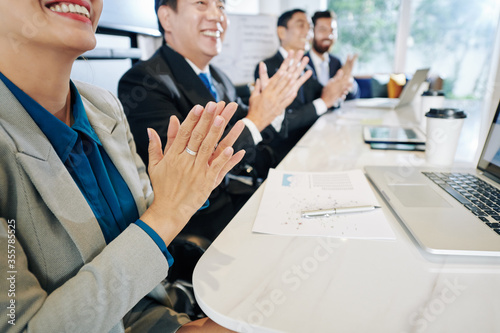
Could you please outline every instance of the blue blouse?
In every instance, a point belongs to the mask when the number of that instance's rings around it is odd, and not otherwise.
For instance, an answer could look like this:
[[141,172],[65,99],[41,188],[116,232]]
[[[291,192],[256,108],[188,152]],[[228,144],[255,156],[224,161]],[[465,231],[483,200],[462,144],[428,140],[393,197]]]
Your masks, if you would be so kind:
[[109,243],[128,227],[130,223],[134,222],[146,232],[155,242],[167,259],[169,266],[173,265],[173,258],[168,251],[165,243],[155,231],[139,219],[137,208],[132,195],[127,185],[104,149],[98,137],[89,123],[79,92],[74,84],[70,81],[72,108],[74,124],[70,127],[58,119],[14,84],[1,73],[0,78],[30,115],[45,135],[77,185],[91,208],[99,224],[106,242]]

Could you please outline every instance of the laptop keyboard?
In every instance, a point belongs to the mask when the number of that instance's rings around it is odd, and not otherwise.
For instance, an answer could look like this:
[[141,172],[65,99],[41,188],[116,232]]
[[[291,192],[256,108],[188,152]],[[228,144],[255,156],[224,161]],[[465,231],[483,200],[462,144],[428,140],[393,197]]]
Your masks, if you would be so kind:
[[500,235],[500,191],[494,187],[480,179],[474,175],[466,173],[451,173],[421,172],[427,177],[435,183],[461,203],[482,221]]

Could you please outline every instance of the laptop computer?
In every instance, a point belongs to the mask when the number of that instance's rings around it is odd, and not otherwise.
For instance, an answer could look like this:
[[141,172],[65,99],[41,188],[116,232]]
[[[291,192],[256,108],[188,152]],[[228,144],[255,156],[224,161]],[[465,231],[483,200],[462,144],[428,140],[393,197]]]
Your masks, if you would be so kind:
[[365,170],[368,177],[393,211],[408,230],[422,249],[434,254],[457,255],[500,256],[500,103],[499,103],[476,169],[469,170],[417,167],[412,168],[393,166],[389,167],[379,166],[366,166]]
[[390,109],[394,109],[402,107],[407,105],[411,103],[415,97],[422,83],[426,80],[429,68],[417,70],[410,81],[405,85],[401,93],[399,98],[378,98],[356,99],[356,107],[375,108]]

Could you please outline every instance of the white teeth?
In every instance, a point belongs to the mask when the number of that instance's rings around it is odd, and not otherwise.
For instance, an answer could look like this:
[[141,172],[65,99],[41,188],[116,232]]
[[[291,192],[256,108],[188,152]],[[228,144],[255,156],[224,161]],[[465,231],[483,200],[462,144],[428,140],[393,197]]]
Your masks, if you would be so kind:
[[87,18],[90,18],[90,14],[87,8],[86,7],[82,7],[83,13]]
[[203,31],[202,34],[206,36],[218,38],[220,37],[221,33],[220,31],[213,31],[205,30],[207,31]]
[[79,5],[71,4],[66,4],[64,3],[60,5],[58,4],[49,8],[52,11],[57,12],[68,13],[72,13],[79,14],[88,18],[90,18],[90,14],[87,8],[84,7]]

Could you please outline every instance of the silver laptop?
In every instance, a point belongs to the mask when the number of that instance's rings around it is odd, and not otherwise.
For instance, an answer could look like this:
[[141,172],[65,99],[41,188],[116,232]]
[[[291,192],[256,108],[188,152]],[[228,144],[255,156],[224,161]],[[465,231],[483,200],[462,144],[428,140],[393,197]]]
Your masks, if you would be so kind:
[[394,109],[407,105],[411,103],[415,97],[422,83],[426,80],[429,68],[417,70],[410,81],[405,85],[401,93],[399,98],[378,98],[356,99],[356,107]]
[[463,170],[427,168],[389,167],[367,166],[365,170],[368,177],[388,204],[403,223],[421,247],[430,253],[460,255],[500,256],[500,103],[499,103],[476,170]]

